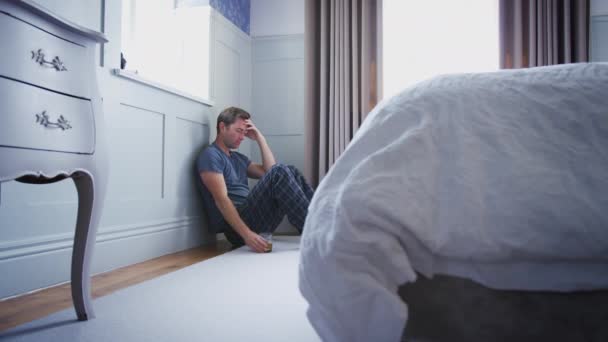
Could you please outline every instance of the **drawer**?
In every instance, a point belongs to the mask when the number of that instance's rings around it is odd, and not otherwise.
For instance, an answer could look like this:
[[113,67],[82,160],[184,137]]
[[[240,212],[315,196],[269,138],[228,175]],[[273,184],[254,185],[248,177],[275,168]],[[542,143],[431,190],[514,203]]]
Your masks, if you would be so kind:
[[2,63],[0,63],[0,75],[12,78],[57,91],[89,99],[91,90],[88,80],[93,79],[93,58],[89,56],[86,47],[64,39],[46,32],[19,19],[0,12],[0,46],[2,46]]
[[66,152],[93,154],[95,145],[95,126],[92,106],[90,101],[59,94],[36,87],[3,78],[0,78],[0,146]]

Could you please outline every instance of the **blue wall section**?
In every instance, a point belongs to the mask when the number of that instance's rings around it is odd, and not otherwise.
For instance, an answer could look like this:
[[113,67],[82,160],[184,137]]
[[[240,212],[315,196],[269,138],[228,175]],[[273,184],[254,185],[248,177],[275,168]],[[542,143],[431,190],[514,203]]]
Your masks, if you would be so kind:
[[250,33],[250,0],[210,0],[210,5],[218,11],[238,27],[244,32],[248,34]]
[[210,5],[244,32],[250,35],[250,14],[251,0],[178,0],[177,7],[182,7],[205,6]]

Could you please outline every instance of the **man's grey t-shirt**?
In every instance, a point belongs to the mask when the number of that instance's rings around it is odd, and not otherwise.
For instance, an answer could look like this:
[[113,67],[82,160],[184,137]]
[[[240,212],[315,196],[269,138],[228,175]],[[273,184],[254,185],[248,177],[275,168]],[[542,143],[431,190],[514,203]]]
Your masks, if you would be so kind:
[[210,230],[216,232],[221,232],[223,226],[225,222],[221,213],[217,207],[211,194],[202,181],[200,177],[200,172],[214,172],[223,174],[227,189],[228,195],[236,207],[245,202],[249,192],[247,173],[247,168],[251,162],[247,156],[235,151],[230,151],[230,156],[226,155],[215,143],[213,143],[203,150],[197,159],[198,181],[209,220]]

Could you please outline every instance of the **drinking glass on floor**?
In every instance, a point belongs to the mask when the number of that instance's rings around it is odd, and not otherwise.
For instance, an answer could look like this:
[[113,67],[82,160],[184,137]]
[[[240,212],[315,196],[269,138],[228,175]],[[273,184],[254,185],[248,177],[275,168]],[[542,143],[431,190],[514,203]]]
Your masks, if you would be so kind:
[[268,232],[261,232],[263,233],[258,234],[268,242],[269,246],[265,251],[265,253],[268,253],[272,251],[272,233]]

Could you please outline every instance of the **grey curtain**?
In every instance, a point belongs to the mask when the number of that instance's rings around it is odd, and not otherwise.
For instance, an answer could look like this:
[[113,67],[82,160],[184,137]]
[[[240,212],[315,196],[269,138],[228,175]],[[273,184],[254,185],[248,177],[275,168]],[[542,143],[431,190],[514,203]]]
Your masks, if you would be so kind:
[[305,15],[306,83],[305,107],[306,125],[306,158],[305,173],[308,179],[315,185],[320,181],[351,140],[363,120],[381,97],[381,0],[306,0]]
[[519,68],[588,61],[589,39],[589,0],[500,0],[500,68]]

